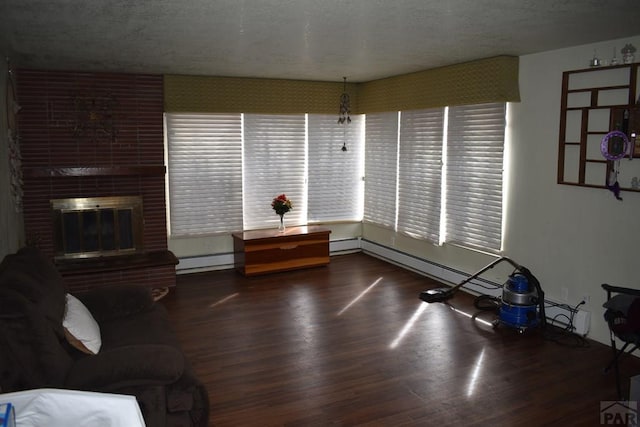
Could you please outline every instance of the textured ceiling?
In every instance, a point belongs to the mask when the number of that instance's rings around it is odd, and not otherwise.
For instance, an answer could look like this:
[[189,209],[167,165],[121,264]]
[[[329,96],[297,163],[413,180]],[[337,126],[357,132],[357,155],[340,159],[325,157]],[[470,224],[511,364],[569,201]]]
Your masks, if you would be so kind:
[[365,81],[500,55],[520,55],[640,34],[640,0],[252,0],[143,0],[0,0],[0,47],[14,67],[79,70],[276,78],[340,81],[344,75],[352,82]]

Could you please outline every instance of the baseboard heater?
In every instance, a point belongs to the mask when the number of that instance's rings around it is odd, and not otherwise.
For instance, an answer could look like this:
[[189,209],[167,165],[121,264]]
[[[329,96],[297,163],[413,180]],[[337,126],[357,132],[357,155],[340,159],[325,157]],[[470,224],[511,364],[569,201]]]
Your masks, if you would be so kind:
[[[221,253],[217,254],[188,257],[181,257],[176,269],[176,274],[186,274],[209,271],[222,270],[234,268],[234,253]],[[331,256],[340,255],[361,251],[359,238],[354,238],[350,239],[345,239],[330,241],[329,246]]]
[[176,274],[188,274],[209,271],[230,269],[234,267],[234,260],[233,253],[220,253],[220,254],[186,257],[179,258],[179,263],[176,267]]
[[[408,254],[399,251],[362,238],[361,247],[363,252],[432,278],[446,284],[454,285],[460,283],[471,275],[456,269]],[[575,309],[566,303],[562,303],[545,298],[545,313],[549,324],[564,328],[568,326],[571,318],[574,333],[583,336],[588,334],[590,323],[590,311]],[[502,285],[480,277],[466,284],[461,288],[469,293],[476,295],[484,294],[499,297],[502,292]],[[544,291],[544,283],[541,287]]]

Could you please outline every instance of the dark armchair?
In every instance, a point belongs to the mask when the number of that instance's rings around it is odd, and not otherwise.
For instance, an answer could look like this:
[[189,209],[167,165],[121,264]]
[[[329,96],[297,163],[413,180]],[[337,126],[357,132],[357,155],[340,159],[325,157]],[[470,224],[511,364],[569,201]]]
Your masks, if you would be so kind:
[[6,257],[0,265],[0,392],[8,392],[38,388],[61,388],[135,395],[148,426],[206,426],[208,422],[208,396],[205,388],[194,375],[172,332],[164,306],[154,302],[149,289],[133,285],[100,289],[75,295],[84,305],[99,327],[101,346],[95,355],[77,349],[62,323],[68,309],[66,300],[67,290],[54,265],[35,248],[24,248],[17,253]]
[[[612,286],[607,284],[602,284],[603,289],[606,291],[607,298],[603,306],[606,310],[604,316],[608,324],[610,332],[611,346],[613,353],[613,358],[609,364],[605,369],[605,373],[614,368],[616,379],[616,386],[619,399],[623,399],[620,380],[619,363],[620,358],[625,354],[629,354],[636,350],[640,345],[640,289],[636,289]],[[616,338],[623,342],[622,348],[618,349],[616,343]]]

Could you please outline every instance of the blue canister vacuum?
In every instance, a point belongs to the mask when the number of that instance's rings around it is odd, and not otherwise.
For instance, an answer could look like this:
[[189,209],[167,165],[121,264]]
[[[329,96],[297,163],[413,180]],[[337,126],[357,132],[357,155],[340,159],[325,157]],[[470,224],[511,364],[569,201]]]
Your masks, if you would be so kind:
[[[529,277],[521,272],[516,272],[511,275],[503,286],[503,290],[498,313],[498,323],[520,330],[522,332],[528,328],[537,326],[540,322],[544,322],[544,298],[541,289],[539,289],[539,282],[529,273]],[[530,282],[535,281],[533,287]]]
[[513,265],[515,269],[503,286],[502,295],[499,299],[498,318],[494,325],[502,324],[517,329],[521,332],[532,327],[544,327],[546,323],[544,304],[544,293],[537,278],[526,268],[505,257],[501,257],[453,287],[432,289],[426,290],[420,293],[420,299],[429,303],[445,301],[453,296],[456,291],[467,283],[474,279],[501,262],[506,261]]

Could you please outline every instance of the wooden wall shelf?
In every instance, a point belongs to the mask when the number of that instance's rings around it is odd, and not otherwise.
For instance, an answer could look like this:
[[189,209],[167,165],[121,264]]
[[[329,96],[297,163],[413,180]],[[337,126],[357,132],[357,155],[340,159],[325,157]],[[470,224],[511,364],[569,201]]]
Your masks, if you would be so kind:
[[[595,188],[607,188],[607,181],[613,170],[618,172],[617,179],[622,190],[640,192],[637,184],[640,178],[640,138],[632,138],[632,134],[640,134],[640,92],[638,84],[640,80],[640,63],[603,67],[597,67],[563,72],[562,84],[557,179],[558,184],[574,185]],[[600,151],[600,144],[604,137],[612,130],[620,130],[626,133],[631,143],[636,145],[631,147],[633,162],[627,155],[615,165],[604,157]],[[628,118],[623,121],[623,115]]]

